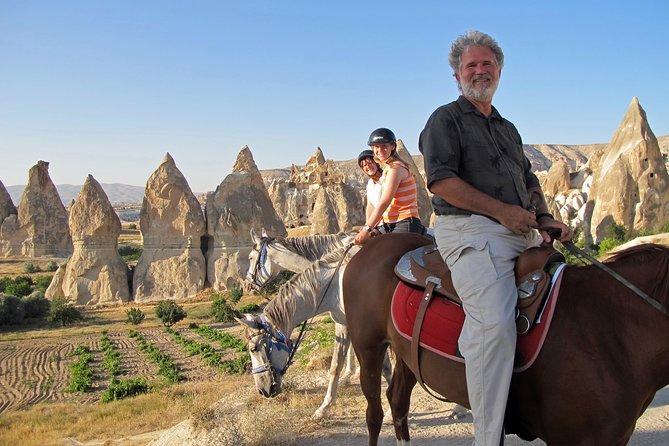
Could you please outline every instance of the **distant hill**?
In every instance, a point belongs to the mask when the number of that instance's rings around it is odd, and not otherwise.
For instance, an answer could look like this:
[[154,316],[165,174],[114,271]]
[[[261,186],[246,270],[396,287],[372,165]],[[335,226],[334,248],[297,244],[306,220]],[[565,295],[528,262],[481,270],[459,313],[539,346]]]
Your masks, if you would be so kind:
[[[112,205],[131,204],[141,204],[144,196],[144,187],[116,183],[110,184],[100,183],[103,189],[107,195]],[[82,186],[78,185],[63,184],[55,186],[64,205],[67,206],[77,197]],[[6,188],[11,197],[13,203],[18,206],[21,196],[26,185],[16,185],[14,186],[7,186]]]

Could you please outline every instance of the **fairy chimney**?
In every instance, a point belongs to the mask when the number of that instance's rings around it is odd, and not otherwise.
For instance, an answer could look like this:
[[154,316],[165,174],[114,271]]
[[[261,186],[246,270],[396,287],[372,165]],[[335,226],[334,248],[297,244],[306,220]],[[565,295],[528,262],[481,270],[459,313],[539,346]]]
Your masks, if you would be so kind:
[[134,299],[139,302],[186,298],[194,296],[204,287],[206,275],[205,259],[201,249],[201,238],[205,235],[206,227],[200,204],[193,193],[186,179],[177,167],[173,158],[167,153],[161,163],[147,181],[142,208],[140,212],[140,225],[144,248],[134,271],[133,280]]
[[250,234],[251,228],[263,228],[273,236],[286,236],[287,233],[273,206],[266,188],[248,146],[244,146],[239,153],[231,173],[227,175],[214,192],[208,195],[206,205],[207,233],[209,237],[207,256],[207,277],[210,284],[217,290],[229,289],[235,286],[240,286],[249,268],[248,257],[253,244]]
[[630,236],[643,230],[658,231],[669,218],[669,178],[657,140],[648,123],[645,112],[635,96],[630,105],[624,118],[603,155],[595,172],[589,202],[591,213],[589,231],[593,241],[597,243],[608,236],[607,231],[612,223],[624,225]]
[[542,186],[543,193],[548,196],[555,197],[559,193],[568,191],[571,187],[569,165],[563,160],[558,160],[551,165],[546,178]]
[[339,232],[339,226],[333,204],[327,192],[324,188],[318,190],[316,199],[314,205],[314,210],[311,215],[311,226],[310,231],[312,235],[320,235],[331,234]]
[[424,178],[422,177],[418,168],[414,162],[412,157],[401,139],[397,139],[397,153],[402,160],[405,161],[416,181],[418,209],[420,218],[424,225],[428,227],[433,211],[431,200]]
[[49,162],[40,161],[29,170],[28,183],[22,195],[16,215],[10,212],[2,223],[2,242],[0,246],[3,257],[17,256],[34,257],[45,256],[68,257],[72,252],[72,244],[69,232],[67,212],[61,201],[55,186],[49,176],[48,170]]
[[121,223],[101,185],[89,174],[77,198],[70,208],[69,225],[74,247],[74,252],[65,265],[61,267],[46,292],[46,298],[67,297],[73,304],[92,306],[127,303],[131,297],[128,282],[128,269],[117,250],[117,243],[121,230]]

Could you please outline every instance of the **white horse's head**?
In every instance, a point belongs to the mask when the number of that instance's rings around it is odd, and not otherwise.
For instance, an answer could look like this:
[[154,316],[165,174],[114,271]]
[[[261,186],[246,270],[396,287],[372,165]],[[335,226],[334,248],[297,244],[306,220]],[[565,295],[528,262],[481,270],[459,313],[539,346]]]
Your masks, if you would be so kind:
[[282,271],[287,271],[300,272],[306,269],[311,265],[311,261],[299,254],[292,251],[282,244],[281,239],[276,239],[267,235],[264,229],[262,229],[262,235],[258,236],[253,228],[250,230],[253,247],[249,254],[249,268],[245,280],[245,289],[248,291],[261,288],[269,282],[277,278]]
[[281,382],[291,357],[292,347],[291,340],[277,329],[273,328],[269,321],[262,315],[243,314],[243,319],[235,318],[239,323],[246,327],[245,332],[252,365],[251,373],[254,378],[256,388],[263,397],[273,397],[281,393]]

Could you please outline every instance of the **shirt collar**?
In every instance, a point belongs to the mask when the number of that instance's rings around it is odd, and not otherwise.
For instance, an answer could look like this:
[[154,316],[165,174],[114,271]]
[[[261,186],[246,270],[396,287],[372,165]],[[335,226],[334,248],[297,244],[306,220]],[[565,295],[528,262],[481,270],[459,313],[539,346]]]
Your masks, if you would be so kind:
[[[485,117],[472,103],[462,95],[460,95],[456,102],[459,106],[463,113],[475,113],[487,119],[489,117]],[[492,106],[492,112],[490,117],[495,119],[502,120],[501,116],[494,106]]]

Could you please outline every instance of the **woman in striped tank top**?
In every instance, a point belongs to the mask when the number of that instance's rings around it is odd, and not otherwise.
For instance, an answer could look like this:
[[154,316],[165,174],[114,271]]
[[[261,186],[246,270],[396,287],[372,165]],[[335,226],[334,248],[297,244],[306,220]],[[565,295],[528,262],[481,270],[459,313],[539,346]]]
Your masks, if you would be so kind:
[[355,244],[363,244],[373,236],[373,228],[382,223],[386,232],[413,232],[425,234],[426,230],[419,218],[417,196],[416,182],[406,163],[398,157],[396,149],[396,137],[390,129],[380,128],[372,132],[367,143],[372,148],[375,157],[384,169],[381,179],[382,191],[378,204],[367,217],[365,224],[355,239]]

